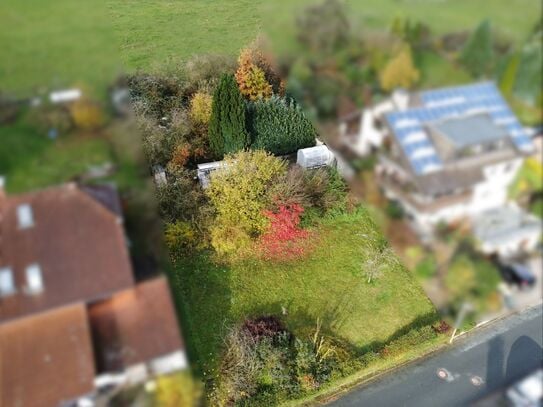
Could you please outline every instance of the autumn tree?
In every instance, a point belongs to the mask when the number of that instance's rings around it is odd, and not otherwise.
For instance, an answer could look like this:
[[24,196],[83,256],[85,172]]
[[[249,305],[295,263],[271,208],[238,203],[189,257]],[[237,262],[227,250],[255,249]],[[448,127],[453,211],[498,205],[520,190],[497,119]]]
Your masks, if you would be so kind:
[[490,71],[494,61],[493,43],[490,22],[487,20],[483,20],[471,35],[462,50],[460,56],[460,61],[470,72],[473,76],[477,77],[481,76]]
[[200,92],[196,92],[193,96],[190,103],[190,116],[192,120],[195,124],[200,124],[207,125],[209,122],[211,117],[213,97],[206,93]]
[[247,147],[249,143],[249,138],[245,128],[245,102],[233,75],[223,74],[213,96],[212,107],[212,111],[208,129],[210,147],[216,156],[221,157],[225,154],[232,153],[243,149]]
[[265,72],[253,62],[253,50],[248,48],[241,51],[238,61],[238,68],[235,74],[236,79],[241,93],[252,101],[260,98],[269,98],[272,94],[272,87],[266,80]]
[[398,54],[391,59],[385,66],[380,75],[380,80],[381,86],[384,90],[389,91],[398,87],[409,88],[417,82],[420,77],[420,73],[416,68],[413,61],[410,47],[408,45],[404,45]]

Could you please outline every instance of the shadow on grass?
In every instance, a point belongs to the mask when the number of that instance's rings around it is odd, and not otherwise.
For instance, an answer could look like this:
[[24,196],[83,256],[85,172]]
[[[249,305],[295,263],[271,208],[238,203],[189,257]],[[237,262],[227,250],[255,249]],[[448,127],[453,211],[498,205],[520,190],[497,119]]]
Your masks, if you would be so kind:
[[359,355],[362,355],[368,352],[379,352],[392,342],[404,336],[414,330],[420,329],[426,326],[431,326],[441,320],[440,315],[434,311],[418,316],[392,334],[383,341],[374,341],[364,346],[358,348]]
[[[226,328],[231,321],[226,320],[230,314],[231,304],[230,276],[227,267],[217,265],[212,262],[207,253],[203,252],[174,262],[167,272],[183,336],[186,346],[187,353],[195,374],[200,375],[216,366],[215,357],[222,344],[221,342]],[[201,277],[205,272],[205,278]]]

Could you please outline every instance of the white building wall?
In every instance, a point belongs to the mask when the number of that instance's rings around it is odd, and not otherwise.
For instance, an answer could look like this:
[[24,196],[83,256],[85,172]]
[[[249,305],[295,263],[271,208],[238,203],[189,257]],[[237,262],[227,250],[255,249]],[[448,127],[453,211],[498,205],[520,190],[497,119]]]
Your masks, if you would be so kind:
[[154,374],[160,375],[161,374],[166,374],[181,370],[188,369],[188,362],[185,351],[180,350],[154,359],[149,362],[150,371]]
[[503,162],[488,166],[483,169],[484,181],[474,186],[471,200],[466,202],[453,204],[431,212],[417,210],[405,200],[390,191],[387,191],[387,198],[398,200],[403,206],[405,211],[411,215],[421,230],[429,232],[439,223],[443,222],[448,223],[470,216],[476,215],[486,210],[505,205],[508,198],[508,190],[509,186],[514,179],[523,162],[523,159],[516,159],[511,161]]
[[534,231],[529,234],[525,233],[521,236],[514,236],[510,239],[499,241],[500,242],[494,241],[488,242],[488,241],[481,243],[480,250],[486,254],[491,254],[495,253],[504,258],[517,255],[522,252],[526,252],[529,253],[535,250],[540,238],[541,233],[537,231]]
[[[377,118],[382,118],[385,113],[395,110],[395,106],[391,100],[388,99],[370,108],[363,109],[360,120],[359,132],[354,141],[345,140],[350,143],[349,147],[355,152],[363,157],[371,153],[371,147],[380,148],[386,135],[386,132],[384,128],[379,129],[375,125]],[[340,126],[341,135],[345,133],[345,125]]]

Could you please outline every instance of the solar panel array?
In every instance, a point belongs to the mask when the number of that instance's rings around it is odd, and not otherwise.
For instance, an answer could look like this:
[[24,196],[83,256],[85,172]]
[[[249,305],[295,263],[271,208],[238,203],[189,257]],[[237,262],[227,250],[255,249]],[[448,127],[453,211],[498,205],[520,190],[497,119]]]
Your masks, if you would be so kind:
[[533,147],[531,141],[494,84],[490,82],[426,91],[420,94],[423,106],[402,111],[393,112],[386,114],[386,118],[416,174],[424,174],[439,170],[443,167],[443,163],[424,127],[426,123],[444,119],[479,113],[488,113],[495,123],[505,128],[509,133],[516,146],[522,150],[531,151]]

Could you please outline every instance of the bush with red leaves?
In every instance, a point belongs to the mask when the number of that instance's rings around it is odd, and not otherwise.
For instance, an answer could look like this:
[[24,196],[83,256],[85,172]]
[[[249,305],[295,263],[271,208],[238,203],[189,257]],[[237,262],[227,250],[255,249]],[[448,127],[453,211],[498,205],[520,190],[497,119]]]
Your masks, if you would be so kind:
[[241,329],[246,332],[250,337],[256,340],[259,340],[265,337],[269,337],[271,338],[282,332],[286,332],[286,330],[281,322],[277,317],[273,316],[264,316],[254,319],[246,319]]
[[433,326],[434,331],[439,334],[443,334],[448,332],[451,328],[449,324],[446,322],[442,320],[441,320],[439,324],[437,326]]
[[270,221],[269,229],[259,238],[259,247],[264,258],[268,260],[290,260],[301,257],[305,254],[305,243],[309,235],[308,231],[299,228],[300,217],[304,210],[303,206],[296,204],[291,205],[280,205],[277,212],[269,211],[264,212]]

